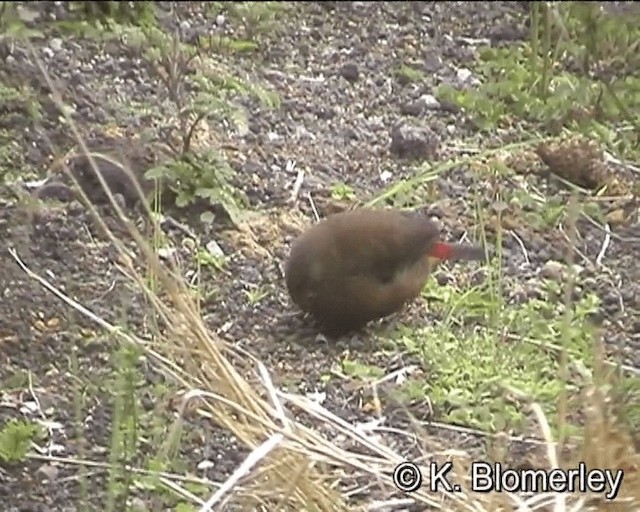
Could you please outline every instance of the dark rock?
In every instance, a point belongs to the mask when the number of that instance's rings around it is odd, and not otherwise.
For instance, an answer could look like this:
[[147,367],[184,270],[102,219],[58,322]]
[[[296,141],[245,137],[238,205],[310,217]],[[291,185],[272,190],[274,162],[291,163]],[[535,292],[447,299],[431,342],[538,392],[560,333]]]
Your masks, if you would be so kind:
[[360,76],[359,69],[356,63],[345,63],[340,69],[340,75],[348,81],[352,83],[358,81]]
[[418,160],[419,159],[431,160],[436,159],[440,144],[439,138],[430,128],[414,126],[406,124],[398,123],[391,129],[391,139],[390,152],[398,157]]

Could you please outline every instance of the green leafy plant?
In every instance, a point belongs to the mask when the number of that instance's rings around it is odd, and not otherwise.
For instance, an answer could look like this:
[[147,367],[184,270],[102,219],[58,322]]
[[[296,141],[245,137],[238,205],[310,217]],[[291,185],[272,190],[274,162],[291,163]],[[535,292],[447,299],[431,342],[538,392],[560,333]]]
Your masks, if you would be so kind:
[[222,271],[224,270],[228,260],[223,256],[219,256],[212,254],[206,250],[200,250],[197,254],[197,258],[199,263],[202,267],[206,267],[214,269],[218,271]]
[[279,30],[278,17],[284,14],[287,8],[287,4],[280,2],[273,2],[234,2],[229,5],[229,13],[231,17],[242,22],[243,38],[250,40],[254,40],[262,34],[277,32]]
[[502,48],[479,48],[480,60],[474,70],[482,79],[482,85],[475,89],[458,87],[447,84],[439,87],[437,93],[439,98],[456,104],[471,113],[479,129],[486,130],[513,125],[523,121],[533,123],[544,130],[555,134],[568,127],[601,139],[617,153],[622,155],[638,151],[638,137],[633,142],[627,130],[611,131],[611,124],[627,124],[638,127],[638,117],[633,113],[640,109],[640,79],[635,71],[640,63],[637,50],[640,38],[640,27],[629,20],[603,13],[598,3],[568,2],[562,5],[531,4],[531,32],[529,41]]
[[331,189],[331,198],[338,200],[351,200],[355,199],[356,195],[355,190],[350,186],[344,183],[336,183]]
[[249,304],[254,305],[258,304],[263,299],[269,295],[269,292],[267,288],[263,286],[259,286],[248,290],[243,290]]
[[6,463],[24,460],[30,448],[31,442],[41,437],[43,433],[42,428],[37,424],[16,419],[12,419],[6,423],[0,432],[0,461]]
[[81,16],[83,20],[94,24],[98,24],[103,26],[113,24],[155,25],[155,12],[154,2],[146,1],[127,2],[107,1],[96,2],[84,1],[71,1],[66,3],[69,11]]
[[395,76],[400,83],[405,84],[421,82],[424,78],[424,74],[419,70],[407,65],[405,65],[395,71]]
[[222,205],[226,214],[235,222],[238,218],[241,210],[248,205],[246,197],[240,190],[231,184],[231,180],[236,174],[221,154],[214,150],[203,150],[183,155],[160,166],[155,167],[147,171],[146,177],[164,181],[167,187],[175,193],[175,205],[181,208],[204,200],[208,205]]
[[[433,370],[430,379],[423,381],[408,380],[403,387],[402,395],[410,399],[427,395],[434,407],[445,420],[458,424],[476,427],[486,431],[502,431],[522,427],[525,420],[521,401],[535,400],[541,403],[547,412],[552,411],[563,383],[558,378],[558,359],[564,307],[559,297],[561,290],[554,281],[543,284],[542,291],[547,297],[532,299],[522,304],[509,306],[496,304],[489,290],[475,289],[464,291],[430,282],[424,292],[430,299],[430,309],[442,312],[442,322],[411,330],[400,326],[396,340],[407,352],[418,355]],[[570,327],[568,349],[572,357],[578,361],[591,360],[592,338],[587,319],[598,307],[597,297],[588,294],[573,306],[573,320]],[[491,323],[477,325],[473,330],[457,325],[458,311],[463,311],[468,319],[492,318]],[[577,391],[581,383],[576,381],[571,384]]]
[[384,376],[384,370],[376,366],[365,364],[356,360],[344,359],[342,362],[342,371],[347,375],[362,379],[378,378]]
[[245,110],[236,103],[236,98],[243,96],[253,96],[269,107],[277,107],[279,103],[277,96],[259,86],[234,76],[225,64],[207,51],[206,40],[201,40],[197,47],[181,42],[177,34],[170,35],[154,27],[141,28],[122,28],[131,46],[139,51],[149,63],[165,86],[166,98],[176,109],[175,123],[165,127],[166,137],[164,141],[174,154],[174,159],[150,170],[146,177],[162,180],[175,194],[176,206],[183,207],[204,202],[213,205],[222,205],[232,219],[236,219],[239,211],[247,205],[245,195],[231,184],[235,173],[220,151],[214,148],[195,149],[193,142],[197,130],[209,123],[229,123],[240,132],[246,131],[248,125]]

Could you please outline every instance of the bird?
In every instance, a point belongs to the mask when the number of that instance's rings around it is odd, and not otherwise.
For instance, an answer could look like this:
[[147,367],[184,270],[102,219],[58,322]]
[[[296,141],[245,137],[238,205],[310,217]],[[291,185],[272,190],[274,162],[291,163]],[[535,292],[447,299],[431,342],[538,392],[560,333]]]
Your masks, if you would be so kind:
[[486,256],[484,248],[469,244],[441,242],[437,224],[423,215],[403,210],[380,208],[360,208],[355,210],[334,214],[310,227],[294,241],[284,267],[285,283],[293,303],[314,318],[322,333],[331,337],[338,337],[360,329],[370,322],[396,313],[420,294],[435,263],[444,260],[484,260]]
[[[73,181],[64,171],[64,164],[92,203],[109,204],[110,200],[92,166],[89,154],[93,158],[97,171],[119,203],[131,207],[137,205],[145,198],[149,198],[156,188],[157,181],[146,177],[146,171],[155,166],[164,151],[163,146],[155,143],[144,143],[139,140],[123,137],[110,137],[90,142],[89,153],[74,151],[57,160],[52,165],[49,182],[35,194],[42,199],[54,198],[65,201],[78,197],[76,191],[65,190],[65,184],[68,189],[75,188]],[[136,185],[140,187],[142,194],[141,198]]]
[[[92,156],[99,172],[114,196],[120,194],[124,203],[129,206],[133,206],[142,199],[138,193],[135,182],[141,187],[143,195],[148,195],[153,189],[153,182],[144,178],[145,167],[131,165],[130,169],[122,163],[123,157],[119,159],[107,153],[93,153]],[[69,169],[91,201],[108,203],[109,199],[92,167],[88,156],[83,154],[75,154],[70,160]]]
[[76,192],[70,187],[62,182],[52,181],[39,186],[33,190],[33,194],[36,198],[44,200],[52,199],[64,202],[72,202],[76,197]]
[[[122,207],[135,205],[140,199],[135,185],[126,170],[110,160],[103,159],[94,154],[95,161],[98,171],[102,176],[118,204]],[[98,178],[92,169],[88,159],[83,157],[70,163],[68,167],[91,202],[98,203],[108,203],[109,199]],[[52,199],[64,202],[70,202],[80,197],[70,179],[61,173],[49,178],[47,182],[33,190],[33,194],[37,199],[48,200]],[[143,193],[148,193],[149,188],[146,182],[132,175],[142,188]]]

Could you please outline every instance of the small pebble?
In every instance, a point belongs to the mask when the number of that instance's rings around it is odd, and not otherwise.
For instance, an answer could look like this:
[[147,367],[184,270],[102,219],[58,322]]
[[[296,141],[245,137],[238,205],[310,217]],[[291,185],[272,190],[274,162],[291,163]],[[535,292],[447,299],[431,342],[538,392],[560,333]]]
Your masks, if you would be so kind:
[[58,52],[62,50],[62,40],[59,38],[52,38],[49,42],[49,46],[53,51]]

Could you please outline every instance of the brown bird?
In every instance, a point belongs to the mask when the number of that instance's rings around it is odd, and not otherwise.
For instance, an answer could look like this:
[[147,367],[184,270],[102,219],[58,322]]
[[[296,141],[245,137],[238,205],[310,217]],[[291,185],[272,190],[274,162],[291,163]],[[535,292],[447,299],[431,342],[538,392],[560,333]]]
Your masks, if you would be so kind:
[[[134,173],[129,174],[125,167],[110,157],[105,158],[99,154],[94,154],[93,157],[97,168],[116,200],[120,202],[121,207],[135,205],[140,199],[133,179],[139,184],[144,195],[153,190],[153,182],[144,179],[143,172],[138,171],[138,176]],[[93,169],[87,157],[83,155],[76,155],[69,160],[69,169],[91,202],[98,203],[108,203],[109,199]],[[47,200],[52,199],[64,202],[69,202],[80,197],[75,189],[72,181],[60,167],[46,183],[34,189],[33,194],[39,199]]]
[[[163,147],[153,143],[144,143],[139,140],[122,137],[108,137],[104,139],[92,141],[89,148],[98,171],[113,195],[117,198],[121,205],[131,207],[140,203],[141,198],[137,190],[136,183],[140,186],[144,197],[150,196],[155,189],[155,181],[146,178],[145,173],[163,158]],[[95,172],[87,155],[82,152],[74,152],[65,157],[68,169],[77,181],[79,186],[93,203],[110,203],[108,196]],[[74,183],[64,172],[62,160],[57,160],[52,167],[50,181],[35,194],[42,199],[54,198],[65,201],[79,196],[74,189]]]
[[[114,155],[107,153],[93,153],[92,155],[98,171],[111,191],[113,195],[119,194],[126,205],[133,206],[141,200],[134,181],[141,187],[143,194],[149,194],[153,189],[153,182],[145,179],[144,174],[146,169],[136,162],[137,166],[128,163],[130,170],[121,162],[124,156],[119,159]],[[101,203],[108,203],[109,199],[93,169],[87,156],[80,153],[70,158],[69,169],[91,201]]]
[[62,182],[52,181],[36,188],[32,193],[39,199],[53,199],[64,202],[70,202],[76,198],[76,193],[72,188]]
[[419,295],[436,260],[485,260],[484,248],[463,244],[452,244],[441,242],[436,224],[418,214],[386,209],[361,209],[333,215],[311,227],[294,242],[285,267],[285,281],[293,302],[316,319],[325,335],[338,336],[360,328],[370,321],[384,317],[396,312]]

